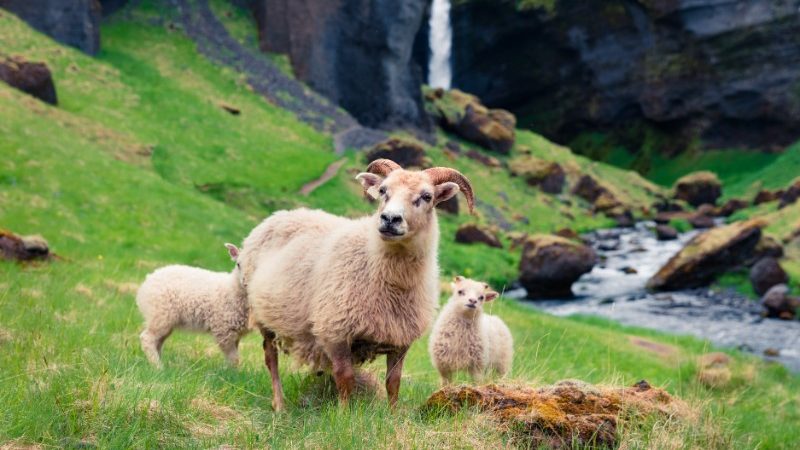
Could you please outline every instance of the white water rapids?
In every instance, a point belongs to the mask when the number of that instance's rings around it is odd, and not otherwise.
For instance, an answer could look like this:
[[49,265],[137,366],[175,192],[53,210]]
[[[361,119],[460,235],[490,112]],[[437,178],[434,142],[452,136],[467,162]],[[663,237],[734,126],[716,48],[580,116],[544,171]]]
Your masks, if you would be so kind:
[[450,21],[450,9],[451,5],[449,0],[433,0],[429,22],[429,45],[430,53],[428,83],[431,87],[447,89],[450,89],[452,76],[451,69],[451,61],[452,31]]

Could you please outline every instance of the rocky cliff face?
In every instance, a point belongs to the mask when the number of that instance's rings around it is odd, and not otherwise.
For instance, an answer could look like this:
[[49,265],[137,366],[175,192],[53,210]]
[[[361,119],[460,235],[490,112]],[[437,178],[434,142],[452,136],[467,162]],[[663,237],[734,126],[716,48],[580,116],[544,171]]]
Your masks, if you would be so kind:
[[413,41],[422,21],[427,2],[423,0],[259,0],[251,3],[259,25],[261,43],[264,50],[288,54],[298,77],[351,113],[364,125],[385,128],[401,127],[430,128],[430,122],[423,110],[419,86],[422,82],[421,73],[411,57]]
[[[507,108],[517,113],[522,126],[529,126],[560,142],[569,142],[586,131],[605,131],[630,148],[639,148],[646,140],[668,154],[698,143],[705,148],[743,148],[778,149],[800,138],[800,0],[612,0],[601,2],[558,0],[548,7],[548,2],[500,0],[469,0],[456,3],[452,12],[454,43],[454,86],[479,96],[490,106]],[[520,5],[533,5],[522,11]]]
[[0,7],[15,14],[41,32],[64,44],[72,46],[92,55],[96,54],[100,47],[100,27],[101,7],[98,0],[0,0]]

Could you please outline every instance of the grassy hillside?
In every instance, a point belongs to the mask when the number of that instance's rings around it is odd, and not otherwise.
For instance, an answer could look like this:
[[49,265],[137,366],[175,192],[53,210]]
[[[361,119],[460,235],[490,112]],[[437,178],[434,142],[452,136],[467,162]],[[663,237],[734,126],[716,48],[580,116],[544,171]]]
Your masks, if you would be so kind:
[[[238,242],[262,217],[279,208],[307,205],[353,215],[370,211],[351,176],[364,165],[360,155],[350,153],[339,175],[306,198],[296,194],[301,185],[318,177],[336,157],[332,152],[331,140],[250,92],[238,74],[203,60],[180,31],[149,24],[153,13],[144,8],[127,18],[112,21],[103,27],[103,52],[92,59],[43,37],[6,12],[0,10],[0,52],[47,62],[53,71],[61,104],[53,108],[0,83],[0,228],[44,235],[61,259],[48,264],[25,266],[0,261],[0,446],[13,443],[63,447],[96,445],[101,448],[158,447],[366,447],[498,447],[508,439],[484,419],[465,412],[454,417],[427,418],[416,413],[416,408],[435,388],[438,380],[427,357],[425,339],[412,346],[398,410],[392,414],[381,401],[362,400],[343,412],[314,377],[282,365],[290,412],[275,416],[269,407],[270,390],[257,337],[249,336],[242,345],[243,365],[239,370],[226,368],[210,337],[178,333],[166,343],[164,372],[149,368],[139,348],[140,318],[132,296],[144,275],[160,265],[178,262],[222,270],[230,268],[222,242]],[[537,384],[575,377],[591,382],[630,384],[643,378],[691,401],[701,419],[689,424],[649,423],[641,430],[623,430],[628,447],[667,446],[713,448],[791,448],[797,432],[790,425],[800,422],[800,380],[779,367],[737,354],[732,383],[714,390],[697,383],[695,357],[709,349],[703,342],[624,328],[594,319],[560,319],[536,313],[522,305],[500,299],[491,309],[509,323],[515,336],[517,356],[512,378]],[[434,163],[456,166],[472,179],[478,195],[518,230],[588,229],[609,224],[608,218],[590,215],[581,200],[544,195],[500,169],[488,169],[468,159],[449,161],[436,146],[428,148]],[[452,235],[460,221],[479,220],[494,224],[496,217],[484,210],[479,218],[443,216],[441,257],[444,274],[465,273],[501,285],[516,276],[517,252],[454,244]],[[520,133],[519,143],[538,155],[567,163],[615,183],[633,198],[646,196],[645,182],[629,173],[585,160],[530,133]],[[219,107],[222,103],[241,109],[241,115],[232,116]],[[665,345],[656,347],[636,343],[631,335]],[[515,214],[529,219],[529,225],[514,219]]]

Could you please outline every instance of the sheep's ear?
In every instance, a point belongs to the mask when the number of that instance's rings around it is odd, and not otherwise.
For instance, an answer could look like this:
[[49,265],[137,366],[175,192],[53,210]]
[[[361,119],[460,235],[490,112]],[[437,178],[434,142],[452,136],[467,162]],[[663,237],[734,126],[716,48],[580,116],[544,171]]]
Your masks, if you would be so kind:
[[236,261],[239,255],[239,251],[238,247],[233,244],[229,243],[224,244],[228,251],[230,256],[233,261]]
[[446,182],[435,186],[435,190],[434,203],[437,204],[444,201],[448,200],[457,194],[460,190],[458,184],[451,182]]
[[459,283],[463,281],[464,281],[465,278],[462,276],[455,276],[453,280],[454,280],[454,283]]
[[493,291],[489,290],[491,291],[486,292],[484,296],[484,301],[487,301],[485,302],[491,301],[498,297],[500,295],[495,291]]
[[355,178],[360,182],[364,190],[369,197],[376,200],[379,196],[378,191],[378,187],[383,180],[383,178],[375,174],[367,172],[363,172],[358,174]]

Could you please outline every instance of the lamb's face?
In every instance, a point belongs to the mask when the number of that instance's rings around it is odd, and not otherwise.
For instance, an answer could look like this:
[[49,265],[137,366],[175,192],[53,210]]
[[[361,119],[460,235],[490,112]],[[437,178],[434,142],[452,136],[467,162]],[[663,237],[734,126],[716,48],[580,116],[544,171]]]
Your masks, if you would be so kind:
[[422,231],[428,229],[433,217],[435,205],[450,198],[458,193],[459,189],[458,185],[452,182],[446,182],[435,186],[430,177],[424,172],[408,171],[400,169],[392,172],[384,179],[377,175],[369,173],[363,173],[358,176],[369,196],[379,201],[377,219],[377,231],[383,240],[399,242],[411,239]]
[[469,316],[475,316],[481,313],[484,302],[491,301],[497,297],[498,293],[492,290],[488,284],[459,276],[457,276],[451,284],[453,290],[453,294],[450,301],[454,303],[460,312]]

